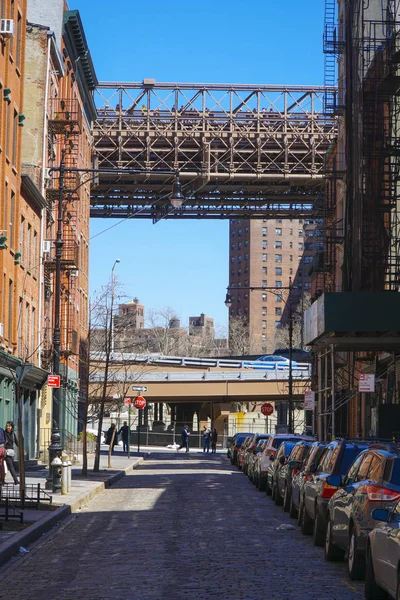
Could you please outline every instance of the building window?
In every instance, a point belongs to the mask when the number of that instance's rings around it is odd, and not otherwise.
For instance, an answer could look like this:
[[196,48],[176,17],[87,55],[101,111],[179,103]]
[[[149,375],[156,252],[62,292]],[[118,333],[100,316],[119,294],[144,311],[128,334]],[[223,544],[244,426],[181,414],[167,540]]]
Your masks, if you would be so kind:
[[262,294],[262,301],[267,301],[267,294],[265,293],[266,294]]
[[267,287],[267,280],[262,280],[262,287],[265,288]]
[[289,274],[292,275],[293,275],[293,268],[290,268],[289,270]]
[[235,256],[231,257],[231,263],[235,263],[235,257],[233,257]]
[[298,233],[299,237],[303,237],[303,230],[299,230]]
[[20,232],[19,249],[21,262],[25,262],[24,249],[25,228],[25,218],[21,215]]
[[306,256],[304,257],[304,261],[307,265],[308,264],[312,263],[313,259],[313,257],[311,256]]
[[14,109],[13,128],[12,150],[12,165],[14,166],[16,165],[17,155],[17,142],[18,120],[18,112]]
[[305,232],[306,237],[310,238],[313,237],[314,237],[314,231],[310,229]]
[[266,236],[268,231],[267,227],[263,227],[262,230],[262,235],[265,236]]
[[262,261],[265,262],[267,261],[267,254],[262,254]]
[[275,257],[275,262],[277,263],[281,263],[282,261],[282,255],[280,254],[276,254]]
[[8,209],[8,184],[9,183],[5,182],[4,202],[3,203],[3,229],[5,234],[7,235],[8,231],[8,225],[9,225],[7,221]]
[[16,38],[16,66],[18,67],[20,66],[21,48],[21,24],[22,18],[20,13],[18,11]]
[[11,134],[10,136],[11,126],[11,119],[12,111],[11,102],[7,101],[6,112],[6,128],[5,147],[6,155],[9,156],[10,148],[10,140]]
[[238,242],[238,250],[241,250],[242,246],[242,243],[240,242]]
[[309,282],[305,282],[304,285],[304,289],[305,291],[309,291],[311,288],[311,283]]
[[267,314],[267,306],[263,306],[262,309],[262,316],[266,316]]
[[245,233],[248,234],[249,233],[249,229],[247,226],[245,229]]
[[315,232],[315,236],[318,237],[322,237],[323,235],[323,234],[322,230],[318,229],[316,229]]
[[282,241],[275,241],[275,244],[274,245],[276,249],[281,249],[282,247]]
[[[315,250],[316,250],[320,251],[324,249],[324,242],[315,242]],[[308,244],[312,247],[313,244],[311,243]],[[307,247],[307,244],[306,245]],[[312,248],[311,249],[312,251]]]
[[247,241],[246,239],[244,243],[245,247],[248,247],[249,243],[248,239]]
[[276,328],[280,328],[281,326],[281,321],[275,321],[275,324]]
[[10,244],[10,248],[14,249],[14,235],[15,227],[14,229],[15,209],[15,194],[12,190],[11,194],[10,205],[10,220],[9,224]]
[[290,255],[289,258],[290,262],[293,262],[293,255]]
[[267,240],[263,240],[262,243],[262,249],[267,249]]
[[314,220],[312,219],[305,219],[304,222],[304,224],[314,224]]
[[289,231],[289,234],[292,235],[293,235],[293,231],[292,227]]
[[8,338],[10,344],[12,341],[12,323],[13,309],[12,311],[13,303],[13,282],[10,278],[9,280],[8,291],[8,323],[7,327],[8,333]]
[[240,238],[242,234],[242,230],[240,228],[238,231],[238,235]]
[[248,273],[249,269],[249,267],[247,266],[245,266],[245,273]]
[[231,237],[234,237],[235,235],[235,230],[232,230],[231,233]]
[[281,236],[282,234],[282,228],[275,228],[275,235]]
[[262,334],[261,338],[262,336],[262,341],[266,341],[266,336],[267,338],[266,334]]
[[304,243],[300,242],[298,244],[298,250],[303,250],[303,244]]
[[282,281],[280,280],[276,280],[275,283],[275,287],[282,287]]
[[[313,249],[313,243],[311,242],[306,242],[304,246],[304,249],[307,251],[312,251]],[[316,250],[317,248],[317,243],[315,246]]]
[[276,297],[276,302],[282,302],[282,296],[279,294],[277,294]]
[[276,223],[282,223],[282,219],[276,219]]
[[262,322],[262,329],[267,329],[267,322],[268,321],[264,320]]
[[242,269],[240,267],[237,272],[237,273],[239,277],[242,273]]
[[263,266],[262,269],[263,275],[267,275],[267,267]]
[[245,260],[248,260],[249,258],[249,254],[247,253],[245,253]]
[[282,308],[280,307],[276,307],[275,310],[275,315],[277,316],[281,316],[282,312]]
[[282,268],[280,267],[275,267],[275,275],[277,275],[281,276],[282,274]]
[[242,257],[240,254],[237,258],[237,262],[240,263],[242,262]]

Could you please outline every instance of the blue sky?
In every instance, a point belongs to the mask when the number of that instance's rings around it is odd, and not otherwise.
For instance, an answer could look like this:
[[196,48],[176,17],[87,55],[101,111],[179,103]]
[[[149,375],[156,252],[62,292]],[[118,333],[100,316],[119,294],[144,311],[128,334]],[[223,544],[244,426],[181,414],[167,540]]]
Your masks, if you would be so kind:
[[[141,81],[145,78],[154,78],[158,81],[294,84],[323,85],[323,65],[322,42],[324,1],[320,0],[289,0],[277,2],[273,0],[207,0],[189,2],[185,0],[70,0],[70,9],[79,9],[98,78],[102,81]],[[223,327],[227,325],[227,311],[224,301],[228,277],[228,221],[215,222],[195,220],[178,223],[163,221],[155,225],[145,220],[127,221],[99,235],[117,221],[94,219],[91,223],[91,241],[90,284],[92,292],[108,281],[115,258],[121,259],[115,271],[128,297],[138,296],[148,310],[171,306],[186,324],[189,315],[204,313],[215,318],[216,323]]]

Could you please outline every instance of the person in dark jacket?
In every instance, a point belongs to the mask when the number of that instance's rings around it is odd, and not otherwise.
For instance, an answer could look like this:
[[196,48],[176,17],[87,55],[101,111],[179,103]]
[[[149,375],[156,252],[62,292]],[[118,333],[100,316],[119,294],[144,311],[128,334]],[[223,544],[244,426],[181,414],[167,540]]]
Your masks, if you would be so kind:
[[186,453],[190,452],[189,451],[189,436],[190,434],[188,430],[189,429],[188,425],[185,425],[182,430],[181,437],[181,444],[177,449],[177,453],[180,449],[184,447],[186,448]]
[[127,422],[125,421],[123,425],[118,432],[118,436],[120,433],[122,436],[123,448],[123,452],[128,452],[129,436],[129,428]]
[[14,426],[13,422],[9,421],[6,424],[5,430],[4,432],[5,442],[4,446],[6,450],[6,454],[5,461],[8,469],[14,481],[14,484],[19,484],[19,482],[14,466],[15,446],[18,447],[18,442],[16,436],[14,432]]
[[[114,448],[117,443],[117,437],[116,424],[112,423],[109,429],[108,429],[105,442],[107,445],[111,445],[111,441],[112,443],[112,453],[114,450]],[[115,433],[113,443],[112,441],[113,433],[115,429]]]
[[218,438],[218,434],[216,428],[214,428],[211,435],[211,445],[212,453],[216,453],[216,447]]

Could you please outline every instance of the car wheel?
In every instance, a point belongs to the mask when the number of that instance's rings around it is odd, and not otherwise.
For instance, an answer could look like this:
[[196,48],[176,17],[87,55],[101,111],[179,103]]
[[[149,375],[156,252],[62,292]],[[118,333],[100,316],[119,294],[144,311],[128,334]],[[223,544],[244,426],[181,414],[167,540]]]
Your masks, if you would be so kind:
[[[366,600],[385,600],[387,596],[386,592],[380,588],[376,582],[375,577],[371,552],[371,549],[369,548],[367,553],[366,574],[365,585],[364,592]],[[400,586],[398,582],[396,599],[400,599]]]
[[292,493],[290,499],[289,515],[291,518],[295,518],[298,516],[298,512],[293,502],[293,498]]
[[289,493],[287,485],[286,484],[285,488],[283,505],[283,509],[285,512],[289,512],[290,508],[291,495]]
[[324,544],[325,537],[325,533],[322,528],[321,525],[321,519],[320,519],[318,510],[316,507],[315,513],[315,517],[313,531],[313,542],[315,546],[321,546],[321,548]]
[[272,494],[272,490],[269,485],[268,482],[268,478],[266,478],[265,489],[266,491],[266,495],[270,495]]
[[278,506],[282,506],[283,502],[283,499],[279,490],[277,486],[277,484],[275,484],[275,505]]
[[303,505],[302,519],[301,524],[301,532],[305,535],[311,535],[313,531],[313,521],[310,516],[309,516],[305,507],[305,505]]
[[259,477],[257,486],[259,491],[264,492],[266,488],[265,487],[265,481],[264,479]]
[[328,516],[326,532],[325,537],[325,544],[324,548],[325,552],[325,559],[328,561],[338,561],[344,559],[345,552],[334,544],[332,538],[332,530],[331,521]]
[[355,580],[359,580],[365,578],[365,559],[364,555],[357,550],[357,537],[354,528],[351,531],[350,535],[348,551],[348,567],[349,575],[350,579]]

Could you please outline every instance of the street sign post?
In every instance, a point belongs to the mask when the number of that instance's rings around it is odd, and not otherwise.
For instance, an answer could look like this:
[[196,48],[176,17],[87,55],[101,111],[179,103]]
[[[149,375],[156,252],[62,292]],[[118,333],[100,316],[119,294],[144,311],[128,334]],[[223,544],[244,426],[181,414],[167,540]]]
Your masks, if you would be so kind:
[[56,388],[60,388],[60,375],[48,375],[47,382],[48,387]]
[[146,404],[146,399],[141,396],[137,396],[134,400],[134,404],[135,408],[140,409],[141,409],[145,408]]
[[309,391],[304,393],[304,410],[312,410],[312,412],[315,408],[315,392]]
[[266,403],[261,406],[261,411],[263,415],[268,416],[272,415],[274,411],[274,408],[272,404],[270,403]]
[[149,389],[145,386],[132,386],[132,390],[135,391],[139,393],[143,393],[147,392],[147,389]]

